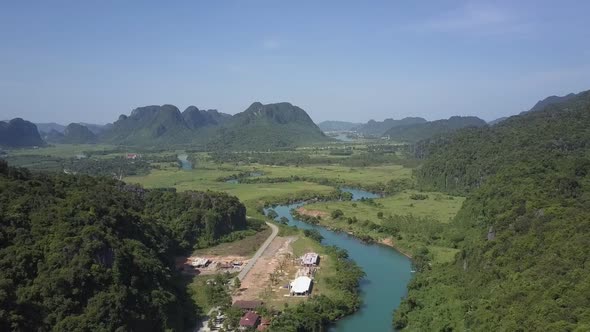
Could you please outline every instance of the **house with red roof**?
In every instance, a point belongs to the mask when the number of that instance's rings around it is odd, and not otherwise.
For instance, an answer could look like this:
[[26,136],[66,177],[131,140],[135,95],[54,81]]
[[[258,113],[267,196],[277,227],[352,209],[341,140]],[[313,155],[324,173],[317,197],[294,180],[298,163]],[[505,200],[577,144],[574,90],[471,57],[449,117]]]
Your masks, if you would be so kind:
[[239,325],[241,330],[251,329],[255,329],[260,323],[260,316],[254,312],[253,311],[249,311],[244,314],[240,320]]

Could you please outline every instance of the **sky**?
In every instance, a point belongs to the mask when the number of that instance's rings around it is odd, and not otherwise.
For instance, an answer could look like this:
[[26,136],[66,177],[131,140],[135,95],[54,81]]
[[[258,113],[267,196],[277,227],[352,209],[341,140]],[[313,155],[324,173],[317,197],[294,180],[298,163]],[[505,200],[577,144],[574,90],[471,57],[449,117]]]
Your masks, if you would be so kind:
[[590,1],[305,1],[77,1],[0,1],[0,120],[20,117],[35,122],[74,122],[109,123],[143,105],[175,104],[182,112],[188,105],[234,114],[244,110],[254,101],[268,103],[288,101],[306,110],[315,121],[338,120],[360,122],[417,115],[432,120],[458,115],[473,115],[489,120],[527,110],[538,100],[551,95],[561,95],[590,89]]

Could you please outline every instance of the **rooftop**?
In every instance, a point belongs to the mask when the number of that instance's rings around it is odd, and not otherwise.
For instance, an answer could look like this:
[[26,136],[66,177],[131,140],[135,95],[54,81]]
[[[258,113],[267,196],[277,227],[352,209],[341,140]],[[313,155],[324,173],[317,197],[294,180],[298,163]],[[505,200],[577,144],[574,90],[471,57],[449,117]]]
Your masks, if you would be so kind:
[[257,325],[260,317],[259,315],[251,311],[245,313],[240,320],[239,324],[240,326],[253,327]]
[[292,282],[291,283],[291,291],[295,293],[304,293],[308,291],[309,291],[311,285],[312,279],[306,276],[302,276],[297,278]]
[[309,252],[311,253],[306,253],[302,258],[302,264],[306,265],[310,265],[317,264],[318,258],[319,257],[317,253]]
[[259,307],[263,305],[263,302],[258,300],[239,300],[235,302],[234,302],[232,306],[235,307],[243,309],[253,309]]

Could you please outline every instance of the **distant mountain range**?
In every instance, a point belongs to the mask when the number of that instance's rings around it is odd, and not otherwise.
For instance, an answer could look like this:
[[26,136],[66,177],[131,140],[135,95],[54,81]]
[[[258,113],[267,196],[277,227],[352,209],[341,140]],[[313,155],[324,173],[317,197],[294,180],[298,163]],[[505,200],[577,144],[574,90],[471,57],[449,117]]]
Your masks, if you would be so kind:
[[313,122],[306,112],[300,108],[289,103],[280,103],[264,105],[256,102],[243,112],[233,115],[222,113],[215,110],[199,110],[196,106],[191,106],[181,113],[175,105],[150,106],[137,108],[129,116],[123,115],[113,124],[113,128],[104,133],[102,140],[114,144],[143,145],[191,145],[212,148],[239,149],[267,149],[287,147],[329,140]]
[[475,117],[460,117],[456,116],[449,119],[432,121],[428,121],[420,117],[408,117],[397,120],[391,118],[380,121],[371,120],[364,124],[352,126],[352,123],[333,121],[328,121],[322,122],[320,127],[332,129],[335,128],[349,128],[345,130],[355,131],[360,134],[366,137],[375,137],[377,138],[386,137],[392,140],[403,142],[414,142],[440,134],[451,132],[461,128],[474,126],[477,127],[486,125],[485,121]]
[[381,137],[390,129],[395,127],[409,125],[425,123],[428,121],[424,118],[418,117],[408,117],[398,120],[390,119],[386,119],[383,121],[379,121],[371,120],[366,123],[356,127],[353,130],[365,136]]
[[[244,111],[233,116],[213,110],[200,110],[194,106],[190,106],[182,112],[174,105],[155,105],[136,108],[128,115],[121,115],[113,124],[101,125],[82,123],[72,123],[66,126],[55,123],[40,123],[36,125],[20,118],[0,122],[0,147],[19,147],[42,146],[45,142],[78,144],[101,143],[136,146],[187,146],[205,149],[229,149],[252,150],[283,148],[318,142],[332,141],[321,131],[355,131],[367,137],[388,137],[392,140],[407,142],[414,142],[467,127],[479,127],[487,125],[484,121],[476,117],[454,117],[444,120],[429,121],[419,117],[407,117],[399,120],[389,119],[382,121],[369,120],[365,125],[342,121],[323,121],[319,128],[303,109],[286,102],[264,105],[256,101]],[[527,112],[534,112],[553,104],[562,104],[576,97],[576,93],[561,97],[552,96],[538,102]],[[490,126],[503,121],[505,117],[490,122]]]
[[477,117],[467,116],[468,117],[454,116],[445,120],[439,120],[416,124],[393,127],[383,134],[391,140],[403,142],[415,142],[429,138],[438,135],[452,132],[462,128],[473,127],[482,127],[488,125],[485,121]]
[[213,110],[201,110],[191,105],[182,112],[174,105],[155,105],[136,108],[128,115],[121,115],[113,124],[101,125],[82,123],[72,123],[66,126],[55,123],[41,123],[37,125],[21,119],[15,119],[8,122],[2,122],[0,146],[11,147],[40,146],[46,143],[81,144],[104,143],[119,145],[154,147],[169,146],[187,146],[206,149],[249,149],[253,150],[281,148],[332,140],[323,133],[303,109],[286,102],[266,105],[256,102],[244,111],[233,116]]
[[[43,136],[55,131],[63,134],[67,126],[60,124],[51,122],[53,123],[35,123],[38,129],[39,133]],[[77,123],[86,127],[95,134],[98,134],[113,127],[111,123],[104,125],[87,123],[79,122],[81,123]]]
[[336,131],[350,131],[353,129],[362,125],[362,123],[355,123],[343,121],[323,121],[318,124],[318,126],[321,130],[325,132]]

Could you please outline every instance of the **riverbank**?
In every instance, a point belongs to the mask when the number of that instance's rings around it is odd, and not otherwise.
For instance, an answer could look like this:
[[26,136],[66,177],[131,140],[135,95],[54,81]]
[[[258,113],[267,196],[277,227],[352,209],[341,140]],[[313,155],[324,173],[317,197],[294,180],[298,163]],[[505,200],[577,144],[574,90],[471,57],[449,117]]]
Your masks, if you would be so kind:
[[[449,262],[453,260],[456,253],[454,238],[446,235],[448,228],[447,224],[456,214],[462,205],[464,198],[435,192],[420,192],[412,190],[406,190],[394,195],[366,200],[317,202],[306,205],[305,209],[301,209],[296,212],[302,215],[302,220],[323,226],[333,230],[350,234],[364,241],[380,243],[394,248],[408,257],[412,257],[417,252],[427,250],[433,264]],[[316,215],[324,216],[318,219]]]
[[[334,330],[347,332],[365,329],[370,325],[374,330],[385,331],[391,330],[391,313],[398,305],[406,293],[406,286],[411,278],[411,262],[407,256],[395,250],[391,247],[376,243],[365,243],[345,232],[335,232],[321,226],[305,223],[293,216],[291,212],[303,206],[305,202],[285,205],[275,205],[271,208],[277,213],[277,219],[287,218],[289,226],[295,226],[300,229],[317,231],[324,239],[322,243],[326,245],[334,245],[347,251],[350,259],[355,262],[366,274],[360,284],[360,294],[363,305],[351,315],[343,317],[334,323]],[[358,192],[362,195],[356,199],[362,199],[364,193]],[[368,197],[375,194],[365,192]]]

